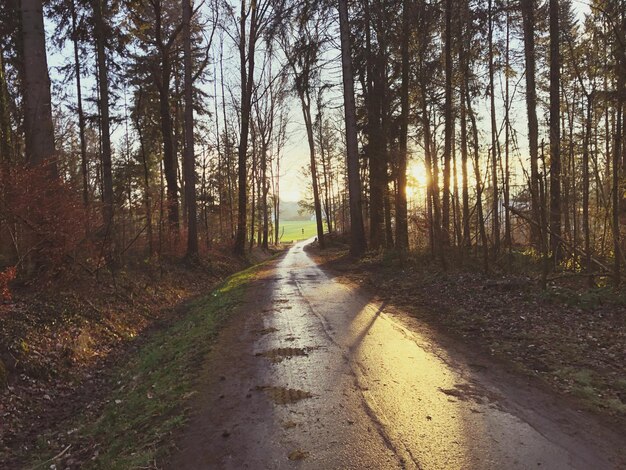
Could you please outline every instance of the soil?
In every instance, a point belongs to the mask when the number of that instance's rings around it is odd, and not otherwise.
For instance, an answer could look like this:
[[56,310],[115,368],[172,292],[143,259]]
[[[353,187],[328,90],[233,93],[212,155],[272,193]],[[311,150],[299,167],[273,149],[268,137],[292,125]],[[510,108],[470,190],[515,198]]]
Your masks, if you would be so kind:
[[[186,310],[189,301],[209,291],[229,275],[247,266],[247,262],[214,251],[209,261],[197,261],[192,264],[174,260],[157,264],[138,262],[117,270],[114,275],[103,270],[97,278],[81,273],[67,273],[54,279],[41,280],[12,288],[12,300],[0,304],[0,468],[18,468],[21,457],[34,447],[39,437],[77,414],[93,412],[102,407],[114,386],[111,380],[112,371],[135,351],[152,332],[165,328]],[[257,259],[264,255],[254,254]]]

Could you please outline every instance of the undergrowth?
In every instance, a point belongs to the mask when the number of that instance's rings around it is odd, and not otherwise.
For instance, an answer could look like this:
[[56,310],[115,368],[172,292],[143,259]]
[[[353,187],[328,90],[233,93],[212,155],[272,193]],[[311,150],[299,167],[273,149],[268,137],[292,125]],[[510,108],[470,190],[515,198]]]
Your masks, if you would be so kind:
[[[210,294],[192,303],[184,317],[168,328],[158,331],[144,343],[128,362],[117,369],[113,376],[117,387],[102,410],[95,416],[86,416],[71,424],[65,432],[67,437],[65,443],[57,436],[42,436],[33,457],[35,468],[50,465],[59,452],[72,445],[62,458],[68,463],[79,463],[71,460],[78,458],[82,469],[109,469],[148,468],[167,454],[172,446],[171,434],[186,421],[188,414],[187,401],[194,393],[195,379],[201,363],[209,351],[221,326],[242,299],[246,285],[255,275],[257,268],[253,267],[232,276]],[[48,442],[57,442],[54,447]]]

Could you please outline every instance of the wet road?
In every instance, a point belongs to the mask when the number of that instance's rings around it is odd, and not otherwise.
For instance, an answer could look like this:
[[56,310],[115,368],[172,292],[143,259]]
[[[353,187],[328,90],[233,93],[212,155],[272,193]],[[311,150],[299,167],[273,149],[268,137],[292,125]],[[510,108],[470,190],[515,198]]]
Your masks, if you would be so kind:
[[599,469],[626,468],[619,452],[624,440],[592,419],[566,406],[556,397],[537,388],[484,356],[439,342],[418,323],[386,308],[356,288],[337,283],[308,256],[300,242],[255,281],[241,310],[225,330],[206,364],[203,383],[195,403],[198,412],[178,444],[180,451],[168,465],[176,469],[368,469]]

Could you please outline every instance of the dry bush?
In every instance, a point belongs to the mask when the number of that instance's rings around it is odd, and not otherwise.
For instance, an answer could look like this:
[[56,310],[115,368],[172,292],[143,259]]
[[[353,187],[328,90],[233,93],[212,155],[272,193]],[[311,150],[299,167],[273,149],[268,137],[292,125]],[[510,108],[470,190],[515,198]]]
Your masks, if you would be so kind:
[[4,232],[4,239],[10,240],[11,246],[10,258],[14,261],[20,275],[33,274],[33,270],[46,271],[59,269],[75,258],[78,250],[86,244],[85,236],[86,212],[77,191],[60,179],[52,178],[45,166],[30,167],[22,166],[11,166],[0,171],[0,223]]

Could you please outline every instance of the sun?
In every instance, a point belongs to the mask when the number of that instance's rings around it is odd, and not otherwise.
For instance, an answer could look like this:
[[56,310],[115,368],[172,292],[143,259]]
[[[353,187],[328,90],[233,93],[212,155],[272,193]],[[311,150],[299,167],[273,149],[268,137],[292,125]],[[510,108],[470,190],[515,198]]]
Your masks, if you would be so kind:
[[426,186],[428,179],[427,173],[423,162],[419,161],[414,161],[409,164],[408,169],[408,176],[411,184],[421,187]]
[[406,188],[407,198],[411,199],[419,196],[424,191],[428,181],[428,177],[423,162],[419,161],[413,161],[408,165],[407,172],[407,186]]

